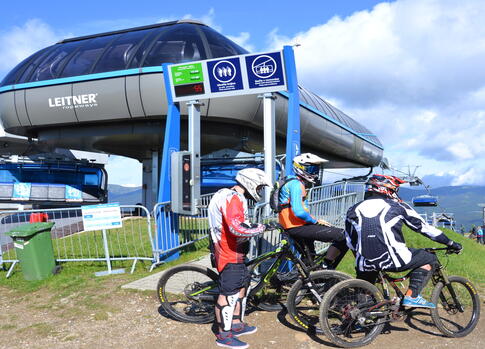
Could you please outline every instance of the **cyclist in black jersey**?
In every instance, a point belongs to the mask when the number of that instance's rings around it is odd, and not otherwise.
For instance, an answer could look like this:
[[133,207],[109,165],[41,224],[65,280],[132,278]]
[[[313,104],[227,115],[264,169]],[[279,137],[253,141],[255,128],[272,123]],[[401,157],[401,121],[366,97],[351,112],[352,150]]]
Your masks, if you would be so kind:
[[434,304],[425,300],[420,294],[431,276],[436,262],[436,256],[422,249],[407,248],[401,229],[404,223],[414,231],[422,234],[435,241],[451,247],[456,250],[461,250],[462,246],[458,243],[451,240],[440,230],[426,223],[422,217],[413,209],[399,198],[397,194],[399,186],[406,182],[397,177],[382,175],[373,175],[366,184],[366,190],[365,199],[352,207],[347,212],[345,233],[348,247],[356,254],[356,263],[357,277],[375,283],[379,270],[400,272],[398,271],[411,270],[409,287],[402,304],[411,307],[435,308]]

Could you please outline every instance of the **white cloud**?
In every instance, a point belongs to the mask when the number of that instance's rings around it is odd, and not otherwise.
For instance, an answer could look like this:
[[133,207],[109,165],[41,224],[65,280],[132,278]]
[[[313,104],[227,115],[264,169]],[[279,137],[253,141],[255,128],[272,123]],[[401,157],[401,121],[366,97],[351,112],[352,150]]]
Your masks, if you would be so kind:
[[483,168],[470,168],[465,172],[455,177],[456,178],[452,181],[452,185],[466,185],[464,184],[473,185],[483,185],[485,182],[485,173]]
[[108,173],[108,180],[110,184],[116,184],[126,186],[136,187],[141,186],[142,182],[142,165],[139,161],[132,159],[124,157],[118,156],[110,156],[108,163],[105,167]]
[[469,181],[485,183],[483,175],[471,178],[469,168],[484,168],[480,161],[485,153],[485,71],[482,67],[485,57],[485,27],[482,22],[485,17],[485,2],[477,0],[458,1],[446,0],[399,0],[394,2],[377,4],[372,10],[357,12],[345,18],[335,17],[327,22],[290,37],[280,36],[276,28],[267,36],[271,41],[271,49],[279,49],[284,45],[299,43],[301,46],[295,49],[296,64],[300,83],[325,99],[335,101],[338,107],[377,134],[385,146],[385,154],[394,163],[402,165],[422,165],[423,172],[429,175],[438,171],[450,172],[450,167],[455,170],[456,183]]
[[241,32],[238,36],[228,35],[227,36],[228,38],[236,43],[250,52],[255,52],[255,47],[250,42],[250,33],[246,32]]
[[13,27],[6,31],[0,33],[0,76],[4,75],[18,63],[33,53],[43,48],[53,44],[63,37],[60,33],[55,32],[48,24],[38,19],[30,19],[23,25]]

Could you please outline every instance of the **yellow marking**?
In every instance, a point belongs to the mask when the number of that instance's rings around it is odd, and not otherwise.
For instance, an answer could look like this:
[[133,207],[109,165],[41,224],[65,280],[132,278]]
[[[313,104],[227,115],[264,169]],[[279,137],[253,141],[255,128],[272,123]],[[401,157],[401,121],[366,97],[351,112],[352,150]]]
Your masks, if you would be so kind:
[[470,282],[466,282],[466,285],[468,285],[472,291],[475,296],[477,293],[474,287]]
[[306,329],[308,329],[308,326],[301,321],[295,314],[294,316],[293,316],[297,323],[298,323],[303,327]]
[[161,287],[159,290],[159,295],[162,302],[166,302],[163,296],[163,290]]

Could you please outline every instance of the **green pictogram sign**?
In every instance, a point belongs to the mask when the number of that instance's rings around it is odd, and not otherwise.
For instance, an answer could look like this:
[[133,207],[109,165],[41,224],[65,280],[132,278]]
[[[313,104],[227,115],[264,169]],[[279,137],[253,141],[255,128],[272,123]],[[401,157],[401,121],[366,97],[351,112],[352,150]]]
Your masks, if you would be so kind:
[[202,82],[204,81],[202,69],[202,63],[192,63],[194,64],[179,65],[171,67],[171,73],[172,77],[173,85],[178,85],[194,83]]

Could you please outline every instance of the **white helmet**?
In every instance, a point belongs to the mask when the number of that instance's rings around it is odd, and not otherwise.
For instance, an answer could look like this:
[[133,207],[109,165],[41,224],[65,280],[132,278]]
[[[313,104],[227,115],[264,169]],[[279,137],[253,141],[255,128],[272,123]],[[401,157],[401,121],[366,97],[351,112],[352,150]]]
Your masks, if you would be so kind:
[[293,159],[293,169],[296,175],[307,181],[307,182],[315,184],[318,180],[320,168],[323,163],[327,162],[329,161],[311,153],[305,153],[297,156]]
[[255,201],[261,201],[262,197],[263,190],[265,186],[272,186],[271,182],[267,178],[265,172],[259,169],[255,168],[247,168],[239,171],[236,176],[235,179],[247,192]]

